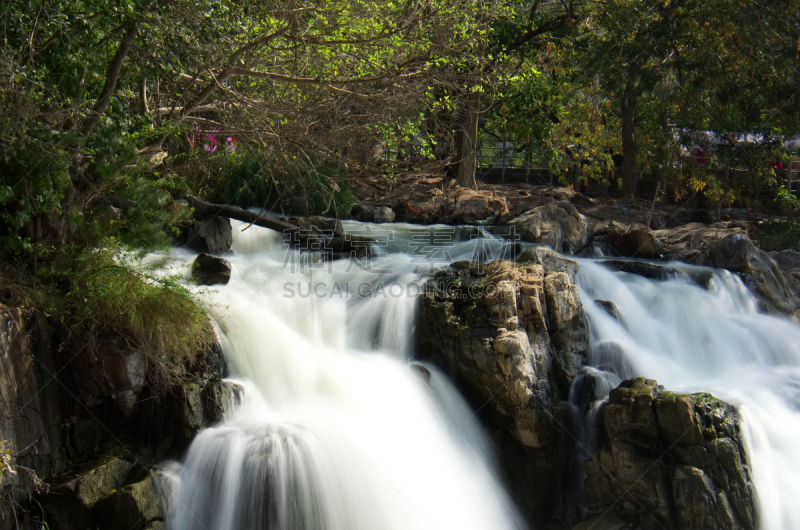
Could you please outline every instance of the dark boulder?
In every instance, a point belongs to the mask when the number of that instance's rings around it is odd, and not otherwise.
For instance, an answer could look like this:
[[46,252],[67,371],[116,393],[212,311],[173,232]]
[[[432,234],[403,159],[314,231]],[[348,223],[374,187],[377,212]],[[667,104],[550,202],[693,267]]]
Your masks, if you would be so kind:
[[375,247],[379,242],[374,238],[349,234],[345,234],[341,236],[337,236],[326,241],[324,245],[324,250],[336,257],[346,257],[359,258],[372,257],[376,254]]
[[614,303],[610,301],[595,299],[594,303],[604,310],[607,313],[618,322],[622,323],[623,321],[618,309]]
[[733,272],[749,272],[763,267],[763,260],[762,251],[744,234],[730,234],[720,240],[713,245],[709,252],[709,256],[715,267],[727,269]]
[[231,266],[228,260],[202,253],[195,260],[192,266],[192,275],[198,285],[210,285],[227,284],[230,279],[231,273]]
[[779,258],[789,272],[785,273],[771,256],[757,247],[750,238],[743,234],[730,234],[714,244],[707,254],[715,267],[727,269],[740,275],[745,284],[756,296],[761,310],[766,312],[791,315],[796,318],[800,315],[800,293],[797,289],[800,285],[791,271],[792,255],[783,253]]
[[624,260],[618,259],[616,260],[603,260],[600,263],[610,269],[617,271],[631,273],[650,279],[662,281],[677,278],[677,273],[673,270],[667,267],[660,265],[643,261]]
[[163,476],[148,470],[142,470],[138,473],[135,473],[132,480],[117,489],[111,491],[109,495],[97,502],[94,506],[92,512],[94,522],[100,530],[114,530],[123,528],[133,530],[143,530],[156,521],[163,522],[166,518],[166,508],[169,492],[167,479]]
[[303,234],[307,237],[318,237],[325,236],[330,237],[343,235],[344,233],[341,220],[319,216],[310,216],[308,217],[282,217],[281,220],[298,227]]
[[224,254],[230,252],[233,239],[230,219],[222,216],[213,216],[209,218],[182,222],[178,223],[179,235],[175,238],[178,244],[196,252],[215,254]]
[[620,256],[650,259],[661,258],[664,245],[651,231],[635,229],[624,233],[618,234],[612,231],[606,236],[607,240],[613,248]]
[[374,205],[370,205],[359,203],[353,206],[351,210],[351,215],[357,220],[362,222],[383,223],[391,223],[395,221],[396,217],[395,213],[389,206]]
[[621,346],[615,342],[607,341],[592,344],[591,353],[591,361],[592,365],[603,371],[615,374],[621,378],[628,378],[634,375],[633,368],[627,358]]
[[605,442],[585,464],[587,476],[586,487],[590,518],[612,513],[636,529],[663,528],[671,529],[686,528],[755,529],[757,525],[755,496],[750,479],[748,462],[739,425],[740,420],[735,407],[708,394],[678,394],[667,392],[653,380],[638,378],[624,381],[610,393],[609,400],[602,412],[602,425]]

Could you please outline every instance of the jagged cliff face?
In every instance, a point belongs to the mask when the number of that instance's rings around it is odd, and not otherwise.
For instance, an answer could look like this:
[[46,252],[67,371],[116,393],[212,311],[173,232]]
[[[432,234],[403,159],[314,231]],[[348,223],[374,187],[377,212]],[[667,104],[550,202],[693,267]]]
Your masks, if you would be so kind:
[[535,527],[570,528],[586,513],[575,490],[585,492],[589,517],[574,528],[756,528],[755,504],[736,409],[706,394],[687,396],[665,392],[653,380],[628,380],[612,391],[610,401],[600,413],[600,443],[587,462],[576,462],[575,443],[579,437],[567,400],[572,383],[587,362],[587,324],[574,280],[579,265],[545,248],[530,248],[517,263],[499,261],[486,265],[455,263],[451,271],[434,277],[422,299],[417,330],[419,355],[445,368],[476,409],[497,446],[509,489],[529,521]]
[[419,355],[440,365],[449,373],[481,415],[499,449],[511,491],[529,520],[539,525],[554,518],[566,517],[567,507],[562,504],[571,457],[568,439],[569,412],[565,402],[573,379],[584,362],[588,339],[585,319],[575,283],[576,263],[544,248],[530,250],[523,258],[531,261],[518,264],[498,260],[488,265],[455,263],[452,274],[437,276],[430,284],[421,304],[417,330]]
[[93,337],[91,342],[68,338],[63,326],[39,312],[0,305],[0,431],[7,467],[1,471],[0,528],[39,528],[44,521],[52,528],[135,528],[156,527],[164,517],[163,505],[165,481],[151,471],[152,465],[167,457],[179,457],[199,429],[220,419],[223,410],[231,405],[236,395],[218,378],[224,374],[224,363],[217,350],[198,356],[187,377],[178,381],[156,367],[144,352],[131,348],[120,336]]

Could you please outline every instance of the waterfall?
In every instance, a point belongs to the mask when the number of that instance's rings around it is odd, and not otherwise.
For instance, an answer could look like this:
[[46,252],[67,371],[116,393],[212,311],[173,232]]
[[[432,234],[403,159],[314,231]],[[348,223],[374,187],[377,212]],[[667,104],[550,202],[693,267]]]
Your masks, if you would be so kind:
[[[217,321],[222,349],[235,377],[245,382],[242,403],[220,424],[198,434],[183,462],[174,467],[175,487],[168,523],[170,529],[245,530],[251,529],[310,530],[516,529],[523,526],[498,480],[490,446],[472,412],[445,377],[432,367],[409,367],[415,302],[425,277],[449,261],[471,258],[478,248],[477,240],[462,237],[451,227],[438,227],[439,231],[451,231],[454,238],[446,256],[432,254],[436,229],[399,224],[384,226],[346,223],[347,231],[368,228],[372,237],[385,236],[381,257],[361,264],[356,259],[318,262],[312,254],[284,249],[276,233],[234,222],[233,271],[229,285],[204,289],[203,295]],[[175,250],[170,256],[169,270],[186,272],[192,256]],[[501,252],[503,242],[492,238],[481,241],[481,251]]]
[[[800,453],[797,443],[800,438],[800,327],[785,319],[757,313],[755,301],[738,278],[725,270],[715,270],[705,289],[692,279],[700,269],[682,265],[676,266],[677,278],[667,281],[653,281],[632,274],[612,272],[594,262],[582,259],[579,275],[581,298],[590,323],[592,364],[612,377],[645,376],[656,380],[670,390],[691,392],[706,391],[739,406],[743,419],[743,429],[759,506],[760,528],[774,530],[800,529]],[[620,319],[615,318],[593,300],[611,301],[615,305]]]
[[[497,477],[494,449],[459,393],[434,366],[412,365],[415,301],[429,276],[458,260],[503,258],[508,243],[474,230],[440,226],[380,225],[344,222],[346,232],[378,239],[377,259],[322,261],[317,254],[285,249],[279,233],[235,222],[230,284],[200,290],[218,326],[220,341],[231,371],[244,389],[241,403],[221,423],[198,434],[182,463],[170,467],[175,484],[168,525],[170,529],[387,530],[429,529],[520,529],[525,527]],[[653,281],[632,274],[612,272],[592,260],[580,260],[579,290],[590,325],[590,364],[576,380],[570,396],[575,416],[585,421],[576,436],[588,459],[596,442],[600,398],[623,379],[636,376],[652,378],[674,391],[707,391],[738,406],[759,506],[760,527],[772,530],[800,528],[800,450],[800,327],[787,320],[757,313],[755,300],[735,274],[672,263],[668,281]],[[149,259],[167,272],[189,275],[193,255],[176,249],[167,256]],[[577,494],[569,502],[581,503]]]

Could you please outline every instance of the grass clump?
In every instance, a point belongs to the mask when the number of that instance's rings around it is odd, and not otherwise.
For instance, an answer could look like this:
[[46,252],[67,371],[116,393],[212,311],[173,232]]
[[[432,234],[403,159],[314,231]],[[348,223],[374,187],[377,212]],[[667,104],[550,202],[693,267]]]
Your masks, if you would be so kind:
[[148,354],[151,358],[179,370],[200,351],[209,347],[215,337],[208,316],[190,291],[183,286],[173,277],[157,277],[118,260],[110,249],[94,250],[83,268],[83,273],[73,281],[73,288],[67,299],[83,322],[84,326],[98,330],[104,328],[126,338],[132,345]]
[[121,336],[129,347],[143,351],[155,366],[166,372],[182,375],[197,355],[207,350],[215,340],[215,334],[208,315],[193,293],[179,283],[177,278],[156,276],[120,257],[123,249],[111,241],[109,245],[102,248],[71,253],[69,249],[58,259],[34,272],[23,265],[6,260],[0,268],[0,301],[9,305],[36,309],[61,322],[66,329],[69,337],[96,343],[110,336]]

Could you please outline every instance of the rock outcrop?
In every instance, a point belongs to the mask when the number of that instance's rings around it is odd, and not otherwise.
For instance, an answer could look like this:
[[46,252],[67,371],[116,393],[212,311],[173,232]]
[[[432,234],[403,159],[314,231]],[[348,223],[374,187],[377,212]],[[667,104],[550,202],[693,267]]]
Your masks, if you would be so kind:
[[629,231],[620,233],[614,232],[609,232],[606,238],[613,248],[620,256],[650,259],[656,259],[661,257],[663,252],[663,242],[654,235],[651,231],[638,229],[634,229]]
[[667,392],[653,380],[638,378],[625,381],[613,390],[602,412],[603,444],[585,464],[589,518],[575,528],[589,528],[589,522],[625,521],[628,529],[691,529],[708,528],[753,530],[756,526],[755,499],[750,480],[747,457],[742,442],[738,416],[734,407],[707,394],[684,395]]
[[176,239],[177,244],[198,252],[214,254],[224,254],[230,252],[233,240],[231,223],[229,218],[216,215],[208,218],[181,222],[177,226],[180,232]]
[[444,222],[457,225],[470,224],[483,220],[500,218],[509,214],[509,209],[506,199],[488,191],[479,191],[455,186],[444,193],[437,217],[437,222]]
[[578,265],[546,248],[538,248],[528,253],[524,264],[497,260],[485,266],[477,263],[455,263],[452,271],[439,274],[430,282],[422,300],[417,329],[419,355],[438,364],[447,371],[481,415],[499,449],[511,489],[529,520],[541,525],[557,515],[564,469],[563,462],[571,458],[563,439],[569,419],[564,403],[573,379],[585,362],[588,343],[586,323],[574,280]]
[[192,276],[198,285],[224,285],[229,282],[231,274],[231,265],[229,261],[223,258],[216,257],[205,253],[201,253],[195,259],[192,265]]
[[356,220],[364,222],[383,223],[390,223],[395,221],[396,215],[394,211],[388,206],[374,205],[360,203],[353,206],[351,210],[351,214]]
[[517,235],[524,241],[546,245],[559,252],[567,254],[576,254],[586,247],[591,243],[593,235],[592,226],[588,219],[577,210],[573,203],[566,201],[556,201],[533,209],[508,222],[509,226],[514,228]]
[[[788,316],[800,321],[800,274],[795,274],[800,268],[791,251],[768,254],[757,247],[739,224],[731,222],[708,225],[693,223],[652,232],[634,229],[623,232],[608,225],[597,231],[612,250],[624,256],[655,259],[661,257],[669,261],[681,261],[694,265],[726,269],[740,276],[745,284],[756,297],[760,311]],[[612,269],[635,273],[653,279],[664,280],[673,278],[677,275],[673,269],[642,261],[605,260],[604,264]],[[698,271],[691,278],[700,285],[707,288],[713,270],[706,273]]]
[[[151,489],[128,486],[157,475],[153,466],[168,457],[180,457],[198,430],[219,421],[222,413],[238,399],[238,387],[220,379],[224,374],[224,363],[217,348],[194,359],[184,377],[175,377],[153,365],[151,360],[120,337],[95,337],[90,341],[71,337],[59,322],[37,311],[0,305],[0,443],[6,452],[0,472],[0,528],[40,529],[43,523],[58,529],[111,528],[142,528],[163,518],[162,498]],[[121,496],[130,490],[145,517],[133,525],[119,526],[116,517],[108,519],[98,505],[122,505],[130,501],[105,501],[112,495]]]

